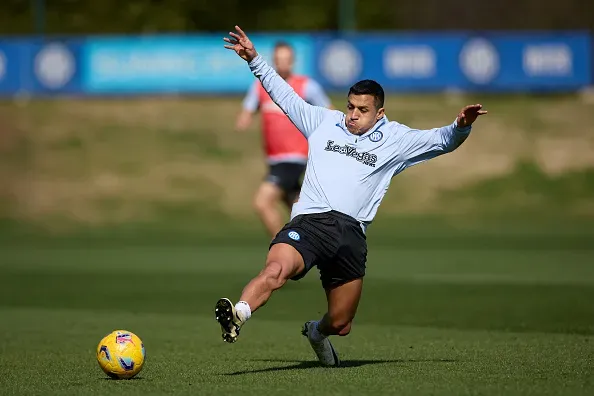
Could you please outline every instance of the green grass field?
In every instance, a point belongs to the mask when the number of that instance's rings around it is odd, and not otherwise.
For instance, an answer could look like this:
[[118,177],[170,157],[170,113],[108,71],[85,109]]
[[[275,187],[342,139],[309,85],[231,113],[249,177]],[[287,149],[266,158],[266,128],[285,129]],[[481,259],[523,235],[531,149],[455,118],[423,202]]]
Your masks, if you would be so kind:
[[[333,369],[319,367],[306,340],[300,334],[302,322],[322,316],[325,298],[315,270],[302,281],[288,283],[244,328],[237,344],[223,344],[212,309],[220,296],[237,299],[244,284],[261,269],[269,242],[251,207],[251,198],[264,172],[257,122],[245,135],[233,132],[233,117],[241,104],[239,98],[148,98],[124,100],[64,100],[0,103],[0,394],[268,394],[529,395],[594,395],[594,159],[594,104],[576,96],[487,96],[402,95],[387,98],[387,116],[414,127],[427,128],[450,123],[463,104],[481,102],[490,111],[460,150],[409,170],[395,178],[368,235],[370,253],[363,297],[351,336],[334,340],[345,367]],[[95,361],[95,346],[106,333],[123,328],[139,334],[147,349],[147,364],[138,377],[130,381],[109,381]],[[336,107],[342,107],[343,97],[332,97]]]
[[[489,395],[512,394],[547,395],[591,395],[594,389],[594,284],[593,249],[405,249],[371,248],[364,295],[352,335],[334,341],[345,366],[334,370],[318,366],[306,340],[299,334],[302,322],[320,316],[324,310],[324,297],[315,272],[276,293],[270,303],[252,317],[235,345],[223,343],[211,309],[221,295],[236,299],[243,285],[260,267],[266,247],[170,247],[157,245],[141,247],[61,248],[4,248],[0,274],[0,393],[5,394],[202,394],[241,393],[332,394]],[[103,335],[119,327],[139,334],[147,349],[147,364],[135,381],[108,381],[94,360],[95,347]]]

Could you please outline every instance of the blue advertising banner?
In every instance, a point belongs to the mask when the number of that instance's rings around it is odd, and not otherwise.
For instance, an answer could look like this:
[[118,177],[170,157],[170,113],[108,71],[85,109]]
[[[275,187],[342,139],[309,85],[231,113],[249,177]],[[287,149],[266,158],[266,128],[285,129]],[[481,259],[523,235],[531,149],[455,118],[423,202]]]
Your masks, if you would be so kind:
[[[157,36],[144,38],[120,38],[92,39],[87,42],[82,54],[82,87],[89,93],[145,93],[198,92],[221,93],[238,92],[248,89],[254,78],[246,64],[231,51],[224,49],[222,36]],[[311,37],[303,35],[289,35],[281,38],[294,47],[297,54],[295,68],[297,73],[311,74],[313,70],[313,51]],[[254,35],[252,40],[262,54],[270,61],[273,47],[278,39],[272,36]]]
[[79,81],[79,51],[81,46],[80,42],[63,41],[21,40],[22,41],[0,42],[0,94],[6,95],[27,94],[46,95],[70,93],[75,94],[82,93]]
[[495,91],[573,90],[591,84],[591,74],[590,37],[586,34],[525,34],[521,35],[501,34],[492,37],[476,38],[469,39],[459,51],[460,69],[465,80],[461,87],[480,90],[486,88]]
[[412,35],[357,35],[347,39],[325,36],[316,41],[317,77],[327,88],[345,88],[360,79],[375,79],[390,91],[411,91],[455,89],[487,91],[566,90],[571,90],[591,84],[591,38],[586,34],[511,34],[499,33],[484,37],[461,34],[450,34],[439,36],[426,34]]
[[22,58],[22,45],[16,42],[12,42],[0,41],[0,95],[7,96],[11,96],[17,94],[22,88],[20,70],[23,63],[21,60]]
[[[499,32],[482,35],[459,33],[357,34],[343,36],[315,34],[256,34],[251,37],[260,53],[272,64],[272,49],[277,40],[286,41],[294,47],[296,55],[295,72],[315,77],[325,89],[342,91],[358,80],[367,78],[379,81],[388,92],[415,91],[441,91],[451,89],[485,92],[572,91],[591,85],[594,80],[594,67],[592,63],[593,41],[590,35],[578,32],[512,33]],[[223,48],[223,35],[195,35],[189,36],[161,35],[157,36],[126,36],[48,39],[29,38],[0,40],[0,95],[7,97],[19,94],[40,95],[130,95],[180,93],[205,94],[243,94],[255,80],[245,63],[232,52]]]
[[345,88],[362,79],[372,79],[378,81],[387,90],[433,90],[460,85],[461,80],[456,54],[464,43],[465,37],[460,35],[446,35],[442,37],[431,35],[390,36],[386,35],[351,36],[348,40],[329,37],[320,38],[316,43],[317,59],[317,77],[323,86],[334,88]]

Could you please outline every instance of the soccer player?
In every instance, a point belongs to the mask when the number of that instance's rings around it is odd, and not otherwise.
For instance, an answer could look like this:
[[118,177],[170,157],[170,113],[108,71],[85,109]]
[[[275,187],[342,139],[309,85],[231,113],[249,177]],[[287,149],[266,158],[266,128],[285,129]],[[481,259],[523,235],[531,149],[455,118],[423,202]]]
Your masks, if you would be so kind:
[[282,287],[289,279],[298,280],[316,265],[327,297],[327,313],[318,321],[309,321],[304,324],[302,334],[307,337],[320,362],[328,366],[339,366],[339,359],[329,339],[333,335],[345,336],[350,332],[361,294],[366,265],[367,249],[365,231],[372,221],[393,177],[408,168],[454,150],[468,138],[473,123],[479,116],[487,113],[480,104],[466,106],[460,111],[452,124],[428,130],[417,130],[387,119],[384,113],[384,91],[376,81],[364,80],[356,83],[349,89],[346,115],[341,112],[307,104],[259,55],[246,34],[236,25],[236,33],[231,33],[224,48],[232,49],[244,60],[269,94],[308,140],[309,153],[303,185],[298,202],[294,205],[290,220],[271,242],[264,269],[246,285],[237,304],[224,297],[215,304],[215,316],[222,330],[223,339],[231,343],[237,340],[240,330],[254,312],[265,304],[273,292]]
[[[254,206],[269,234],[272,238],[278,233],[285,223],[278,206],[280,200],[290,209],[298,197],[301,186],[301,179],[305,170],[308,153],[308,146],[307,141],[283,112],[272,100],[257,79],[248,92],[243,102],[243,108],[237,120],[237,130],[242,131],[248,128],[252,121],[254,113],[260,108],[262,116],[262,123],[263,141],[269,169],[268,174],[256,193],[254,199]],[[288,43],[280,42],[274,46],[274,63],[277,74],[281,77],[307,102],[315,106],[332,107],[329,99],[319,84],[311,78],[293,73],[294,57],[294,51]]]

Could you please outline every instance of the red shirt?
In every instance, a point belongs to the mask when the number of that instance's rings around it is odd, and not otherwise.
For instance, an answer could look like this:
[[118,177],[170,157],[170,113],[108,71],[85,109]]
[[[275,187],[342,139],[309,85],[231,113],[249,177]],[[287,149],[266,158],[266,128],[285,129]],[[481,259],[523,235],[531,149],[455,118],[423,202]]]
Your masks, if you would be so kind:
[[[259,104],[262,115],[262,128],[264,149],[269,162],[273,163],[284,162],[306,162],[308,154],[308,144],[306,139],[303,135],[277,105],[272,100],[259,81],[256,80]],[[300,96],[305,99],[305,87],[309,79],[305,76],[293,75],[286,81],[295,91]]]

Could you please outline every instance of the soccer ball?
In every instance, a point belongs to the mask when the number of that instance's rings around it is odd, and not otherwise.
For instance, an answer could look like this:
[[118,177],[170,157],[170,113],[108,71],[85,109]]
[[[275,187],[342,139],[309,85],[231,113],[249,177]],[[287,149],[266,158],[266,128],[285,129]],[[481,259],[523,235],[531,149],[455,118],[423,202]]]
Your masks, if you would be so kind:
[[98,345],[96,355],[99,365],[104,372],[110,377],[116,379],[130,379],[139,373],[144,365],[145,355],[145,348],[140,338],[131,332],[124,330],[116,330],[103,338]]

